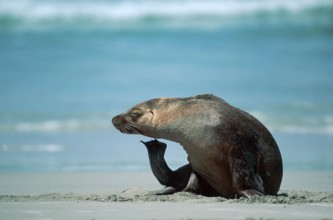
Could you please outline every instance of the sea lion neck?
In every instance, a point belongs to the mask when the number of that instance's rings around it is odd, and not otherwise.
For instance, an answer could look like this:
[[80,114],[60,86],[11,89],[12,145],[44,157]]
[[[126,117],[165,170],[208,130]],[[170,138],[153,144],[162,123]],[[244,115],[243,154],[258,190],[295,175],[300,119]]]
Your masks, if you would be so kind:
[[153,123],[158,134],[164,139],[176,142],[184,146],[189,146],[193,143],[198,143],[198,141],[208,138],[204,136],[205,130],[215,126],[219,123],[219,116],[216,112],[214,108],[207,108],[199,102],[192,102],[189,100],[179,100],[178,102],[174,102],[170,104],[164,108],[158,111],[154,118]]
[[173,103],[171,104],[170,104],[164,108],[157,111],[156,112],[153,119],[153,124],[159,136],[163,137],[165,139],[176,142],[180,143],[184,139],[184,135],[186,135],[186,130],[188,130],[188,122],[184,116],[183,118],[184,112],[181,107],[179,109],[180,104],[178,103]]

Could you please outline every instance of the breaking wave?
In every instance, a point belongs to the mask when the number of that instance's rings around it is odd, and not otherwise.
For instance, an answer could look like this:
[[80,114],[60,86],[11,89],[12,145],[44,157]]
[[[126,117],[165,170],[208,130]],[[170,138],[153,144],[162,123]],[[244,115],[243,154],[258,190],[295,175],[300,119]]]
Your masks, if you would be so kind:
[[296,117],[292,115],[272,115],[266,114],[256,111],[250,113],[261,121],[267,128],[273,132],[290,133],[294,133],[317,134],[326,134],[333,135],[333,115],[318,115],[314,116],[304,115]]
[[7,145],[5,144],[1,146],[0,151],[5,152],[10,152],[15,151],[15,152],[34,153],[38,152],[51,153],[59,153],[64,151],[64,146],[56,144],[46,144],[28,145],[18,145],[20,146],[12,145]]
[[65,120],[49,120],[34,122],[35,121],[29,122],[19,122],[7,124],[0,125],[0,132],[21,132],[28,133],[32,132],[37,133],[50,133],[69,132],[90,131],[99,130],[103,130],[107,129],[111,127],[110,121],[108,125],[107,120],[100,120],[69,119]]
[[142,24],[175,25],[185,26],[193,24],[201,24],[224,23],[231,20],[255,18],[274,18],[278,21],[291,17],[296,20],[312,24],[324,23],[330,25],[333,17],[333,0],[296,0],[292,1],[282,0],[270,0],[266,1],[256,0],[243,1],[239,0],[207,0],[203,1],[195,0],[122,0],[114,1],[100,0],[94,1],[82,0],[60,1],[50,0],[46,1],[38,0],[2,0],[0,3],[0,27],[21,27],[30,28],[36,26],[48,26],[55,27],[67,25],[74,26],[106,26],[110,27]]

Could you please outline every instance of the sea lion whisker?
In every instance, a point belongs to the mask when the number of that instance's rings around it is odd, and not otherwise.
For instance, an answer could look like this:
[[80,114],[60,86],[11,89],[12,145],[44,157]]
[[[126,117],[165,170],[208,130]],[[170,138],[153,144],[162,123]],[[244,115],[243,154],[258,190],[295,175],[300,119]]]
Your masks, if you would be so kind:
[[126,124],[125,127],[127,131],[132,132],[136,134],[140,134],[135,128],[128,124]]
[[133,133],[134,130],[130,127],[126,127],[126,129],[129,133]]
[[133,128],[131,129],[137,134],[141,134],[138,132],[139,131]]
[[138,127],[135,123],[131,122],[128,122],[126,125],[128,126],[138,134],[140,134],[137,129],[138,129]]
[[130,125],[127,124],[123,126],[128,130],[132,130],[132,127]]
[[119,130],[124,133],[126,132],[126,129],[122,126],[118,128],[120,129]]
[[123,129],[126,133],[130,133],[130,129],[127,125],[123,125]]
[[123,126],[119,129],[124,133],[130,133],[130,129],[125,125],[121,125]]
[[134,128],[138,128],[138,127],[135,123],[131,122],[129,122],[126,124]]

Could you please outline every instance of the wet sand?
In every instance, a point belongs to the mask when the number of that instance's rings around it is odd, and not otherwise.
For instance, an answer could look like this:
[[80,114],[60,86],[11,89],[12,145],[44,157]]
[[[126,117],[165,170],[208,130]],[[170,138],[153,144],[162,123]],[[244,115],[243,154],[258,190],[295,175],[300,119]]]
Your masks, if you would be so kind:
[[333,219],[333,172],[286,172],[284,178],[279,196],[272,196],[256,197],[249,199],[245,198],[228,200],[221,197],[205,197],[183,192],[172,195],[160,196],[155,195],[151,192],[161,188],[151,173],[133,173],[126,172],[122,173],[0,173],[0,215],[2,219]]

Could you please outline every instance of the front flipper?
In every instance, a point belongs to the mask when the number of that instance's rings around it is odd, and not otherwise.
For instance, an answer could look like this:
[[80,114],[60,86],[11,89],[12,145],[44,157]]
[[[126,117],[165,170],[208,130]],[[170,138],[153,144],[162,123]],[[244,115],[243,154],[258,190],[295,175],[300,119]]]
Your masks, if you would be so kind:
[[164,158],[165,151],[167,146],[165,143],[160,142],[156,140],[157,139],[147,142],[141,141],[146,147],[148,151],[149,160],[152,171],[154,175],[161,184],[170,187],[164,190],[165,192],[159,194],[171,194],[183,190],[186,186],[189,180],[190,176],[192,172],[192,168],[189,164],[185,165],[174,171],[169,168]]

